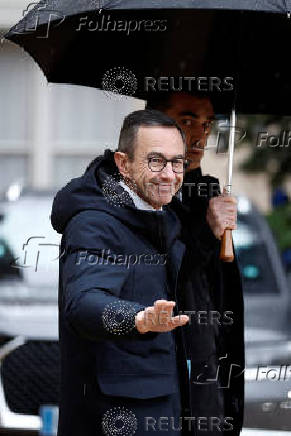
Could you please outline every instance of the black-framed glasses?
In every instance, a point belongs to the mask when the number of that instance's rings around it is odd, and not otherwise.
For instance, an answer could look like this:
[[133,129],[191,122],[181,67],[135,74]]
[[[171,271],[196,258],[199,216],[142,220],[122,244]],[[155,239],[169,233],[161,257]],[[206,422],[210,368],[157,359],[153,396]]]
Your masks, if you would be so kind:
[[167,159],[161,156],[156,156],[154,157],[149,157],[148,160],[148,165],[149,169],[153,172],[161,172],[166,166],[168,162],[171,162],[173,172],[178,173],[182,173],[186,170],[190,163],[188,160],[181,158]]

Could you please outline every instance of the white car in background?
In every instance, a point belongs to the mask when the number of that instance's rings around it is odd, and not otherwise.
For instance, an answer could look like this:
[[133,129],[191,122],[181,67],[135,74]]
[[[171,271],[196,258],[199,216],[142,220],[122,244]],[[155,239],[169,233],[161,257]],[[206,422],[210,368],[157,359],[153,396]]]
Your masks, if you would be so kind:
[[[50,428],[46,434],[56,434],[56,421],[54,412],[57,408],[59,388],[58,308],[57,304],[59,244],[61,236],[54,231],[50,224],[50,214],[54,194],[50,192],[19,191],[14,187],[8,192],[9,196],[0,203],[0,433],[9,434],[18,430],[25,434],[37,434],[44,423],[40,416],[45,407],[52,412],[46,423]],[[232,233],[243,279],[245,300],[246,369],[245,374],[246,385],[245,428],[241,436],[253,436],[263,434],[255,428],[262,428],[264,436],[280,435],[279,430],[291,430],[291,380],[277,381],[258,379],[258,365],[272,365],[278,368],[282,364],[291,363],[291,343],[288,338],[286,319],[289,297],[285,276],[274,240],[265,220],[254,208],[246,198],[239,198],[238,209],[238,229]]]

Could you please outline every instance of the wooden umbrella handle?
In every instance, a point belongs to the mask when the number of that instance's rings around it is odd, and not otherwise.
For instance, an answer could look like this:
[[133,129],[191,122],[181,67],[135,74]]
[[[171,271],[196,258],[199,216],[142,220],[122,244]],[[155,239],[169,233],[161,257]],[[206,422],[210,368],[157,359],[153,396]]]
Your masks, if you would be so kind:
[[232,230],[228,229],[225,229],[221,242],[220,259],[225,262],[233,262],[234,258],[233,248],[232,237]]

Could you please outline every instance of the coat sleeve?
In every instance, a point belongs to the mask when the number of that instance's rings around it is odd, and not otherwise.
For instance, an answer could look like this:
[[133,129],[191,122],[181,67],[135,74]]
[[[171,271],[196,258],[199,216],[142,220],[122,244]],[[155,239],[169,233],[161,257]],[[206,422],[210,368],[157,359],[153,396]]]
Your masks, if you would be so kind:
[[124,337],[136,337],[145,340],[154,338],[159,333],[153,332],[142,334],[135,328],[135,317],[138,312],[146,308],[138,302],[120,299],[120,294],[123,287],[129,279],[129,269],[124,265],[111,264],[109,259],[103,259],[102,263],[96,262],[96,257],[105,248],[118,246],[118,233],[106,218],[99,220],[96,211],[87,211],[79,214],[73,218],[67,226],[64,236],[64,254],[60,260],[62,267],[62,293],[61,302],[62,312],[71,327],[77,334],[86,339],[98,341],[104,339],[118,339]]

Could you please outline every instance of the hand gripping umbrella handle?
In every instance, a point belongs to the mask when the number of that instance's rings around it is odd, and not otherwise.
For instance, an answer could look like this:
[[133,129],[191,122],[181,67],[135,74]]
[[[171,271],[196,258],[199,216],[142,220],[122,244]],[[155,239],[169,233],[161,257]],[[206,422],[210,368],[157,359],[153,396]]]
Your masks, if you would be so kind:
[[[232,181],[233,160],[234,150],[236,119],[235,109],[232,110],[230,125],[229,148],[228,174],[228,183],[226,186],[226,191],[227,195],[231,195]],[[228,229],[225,229],[221,242],[220,259],[225,262],[233,262],[234,258],[233,246],[232,237],[232,230]]]

